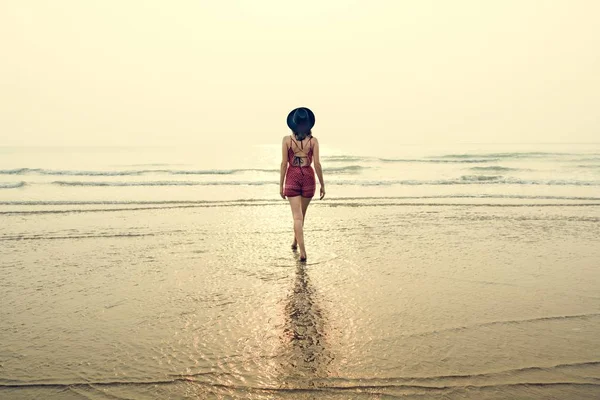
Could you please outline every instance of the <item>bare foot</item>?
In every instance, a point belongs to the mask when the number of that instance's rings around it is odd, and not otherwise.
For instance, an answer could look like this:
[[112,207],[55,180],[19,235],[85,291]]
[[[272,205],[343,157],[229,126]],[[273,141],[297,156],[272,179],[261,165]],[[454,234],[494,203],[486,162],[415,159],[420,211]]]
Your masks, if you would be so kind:
[[293,250],[297,250],[298,247],[296,239],[295,238],[291,246],[292,251]]
[[300,256],[300,260],[301,262],[305,262],[307,260],[307,256],[306,253],[301,251]]

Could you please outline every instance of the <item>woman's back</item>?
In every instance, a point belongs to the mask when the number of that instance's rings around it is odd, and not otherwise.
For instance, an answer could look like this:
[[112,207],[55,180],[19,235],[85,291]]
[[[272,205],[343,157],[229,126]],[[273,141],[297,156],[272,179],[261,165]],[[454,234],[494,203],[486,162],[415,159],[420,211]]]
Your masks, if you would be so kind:
[[300,141],[294,138],[290,134],[289,138],[288,149],[288,161],[290,166],[301,166],[303,167],[310,166],[312,162],[313,150],[314,144],[312,135],[309,136]]

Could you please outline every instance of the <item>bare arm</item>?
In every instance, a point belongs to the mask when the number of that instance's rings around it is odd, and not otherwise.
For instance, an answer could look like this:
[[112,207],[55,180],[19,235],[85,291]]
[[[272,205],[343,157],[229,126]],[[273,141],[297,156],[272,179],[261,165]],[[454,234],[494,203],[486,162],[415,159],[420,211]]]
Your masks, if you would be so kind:
[[282,158],[280,168],[280,194],[283,199],[285,199],[284,190],[284,181],[287,169],[287,152],[288,154],[287,147],[287,137],[286,135],[283,139],[282,144]]
[[320,161],[319,148],[319,143],[317,139],[313,138],[315,143],[313,149],[313,160],[316,173],[321,187],[320,190],[320,199],[323,199],[325,195],[325,188],[323,176],[322,169]]

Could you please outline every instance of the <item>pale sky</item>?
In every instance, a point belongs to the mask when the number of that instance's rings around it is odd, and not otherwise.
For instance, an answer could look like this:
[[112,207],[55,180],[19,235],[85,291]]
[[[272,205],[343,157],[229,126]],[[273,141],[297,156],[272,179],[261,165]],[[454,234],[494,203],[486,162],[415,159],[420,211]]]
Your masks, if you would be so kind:
[[600,0],[410,0],[303,0],[170,0],[0,0],[0,145],[166,145],[203,142],[222,145],[239,139],[241,143],[278,143],[288,131],[284,120],[292,107],[309,106],[316,114],[315,134],[323,142],[366,141],[385,146],[396,143],[465,143],[600,142]]

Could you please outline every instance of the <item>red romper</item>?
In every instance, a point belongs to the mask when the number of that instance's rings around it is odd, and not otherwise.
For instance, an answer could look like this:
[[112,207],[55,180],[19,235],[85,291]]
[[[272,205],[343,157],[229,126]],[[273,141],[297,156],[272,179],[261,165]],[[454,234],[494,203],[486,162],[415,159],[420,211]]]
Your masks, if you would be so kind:
[[[311,198],[314,196],[316,188],[315,174],[313,168],[311,167],[313,151],[313,147],[310,147],[306,157],[302,157],[296,156],[291,145],[288,149],[288,166],[285,179],[284,194],[285,196],[290,197],[301,196],[307,198]],[[291,139],[293,143],[299,150],[303,150],[293,138]],[[308,143],[310,143],[312,136],[309,139]]]

